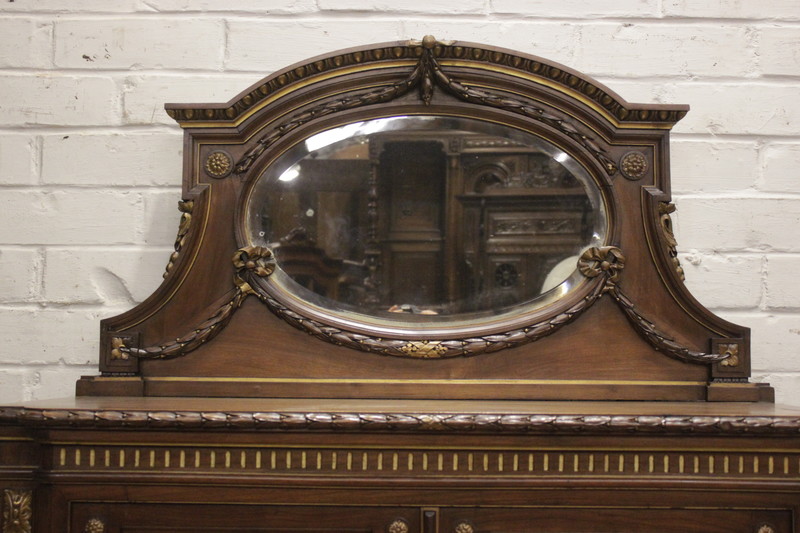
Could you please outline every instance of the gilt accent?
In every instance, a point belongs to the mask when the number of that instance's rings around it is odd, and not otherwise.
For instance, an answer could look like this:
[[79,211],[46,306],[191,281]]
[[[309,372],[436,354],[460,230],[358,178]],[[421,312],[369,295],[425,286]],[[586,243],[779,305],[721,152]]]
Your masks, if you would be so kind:
[[408,523],[403,519],[397,519],[390,524],[387,528],[387,533],[409,533],[409,528]]
[[722,343],[717,345],[718,354],[723,355],[727,358],[720,363],[723,366],[732,367],[736,367],[740,364],[739,351],[739,343]]
[[474,528],[469,522],[463,521],[458,523],[454,529],[454,533],[474,533]]
[[448,349],[438,341],[411,341],[399,348],[400,350],[408,356],[421,358],[440,357],[447,353]]
[[[197,326],[190,332],[170,342],[144,348],[126,347],[124,343],[119,346],[114,347],[123,359],[129,355],[144,359],[162,359],[180,357],[196,349],[216,336],[228,323],[249,294],[253,293],[251,286],[244,278],[248,272],[260,277],[267,277],[275,270],[274,262],[270,261],[272,254],[268,248],[255,246],[238,249],[232,259],[233,263],[237,270],[234,280],[236,287],[230,300],[221,305],[212,316]],[[112,358],[115,353],[112,349]]]
[[645,176],[649,167],[647,158],[643,153],[636,151],[632,151],[622,155],[620,168],[624,177],[634,181],[641,179]]
[[681,281],[685,281],[685,273],[678,258],[677,247],[677,241],[674,236],[672,222],[670,214],[676,211],[676,205],[666,202],[660,202],[659,207],[660,221],[662,232],[668,247],[668,254],[676,272]]
[[233,161],[230,155],[226,152],[221,150],[217,150],[208,155],[204,167],[207,174],[213,178],[219,179],[229,176],[233,169]]
[[552,334],[573,321],[588,308],[602,295],[605,284],[604,280],[595,284],[590,293],[571,307],[560,314],[512,331],[490,335],[465,338],[455,338],[432,341],[410,341],[401,339],[379,338],[340,329],[301,315],[291,310],[270,296],[262,292],[260,288],[253,288],[253,292],[278,316],[291,325],[327,342],[364,351],[399,357],[442,358],[464,356],[471,356],[510,348],[538,340]]
[[[375,48],[344,52],[309,62],[266,80],[230,105],[207,107],[167,106],[167,115],[188,127],[198,124],[213,123],[227,124],[247,116],[265,100],[292,85],[303,83],[318,76],[328,74],[344,68],[378,66],[384,62],[415,61],[419,60],[419,51],[424,45],[424,40],[411,40],[404,46],[391,45]],[[473,44],[462,44],[458,41],[437,41],[431,37],[434,42],[432,51],[440,61],[458,61],[469,58],[515,72],[521,76],[534,75],[547,83],[553,83],[565,90],[576,93],[585,100],[603,109],[617,120],[632,123],[672,124],[686,115],[686,109],[633,109],[599,85],[540,59],[516,54],[509,51],[488,50]]]
[[2,533],[31,533],[32,529],[32,491],[28,490],[23,490],[5,489],[3,500],[3,524]]
[[631,300],[627,298],[618,285],[620,273],[625,264],[625,258],[620,249],[616,247],[609,246],[598,248],[591,248],[585,251],[579,260],[578,265],[579,270],[587,277],[592,278],[605,274],[606,282],[603,292],[608,292],[620,307],[636,331],[655,349],[673,358],[692,363],[710,364],[722,361],[730,357],[730,353],[711,354],[692,350],[682,345],[658,329],[656,325],[641,315]]
[[95,518],[91,518],[93,519],[88,520],[84,528],[84,533],[105,533],[106,527],[102,520]]
[[125,345],[125,339],[118,337],[111,337],[111,347],[110,358],[113,360],[125,360],[129,359],[129,354],[126,350],[127,348]]
[[190,200],[183,200],[178,202],[178,208],[182,213],[179,225],[179,230],[174,245],[174,251],[171,255],[163,276],[165,278],[169,275],[175,264],[185,243],[190,228],[192,217],[192,213],[194,206],[194,202]]

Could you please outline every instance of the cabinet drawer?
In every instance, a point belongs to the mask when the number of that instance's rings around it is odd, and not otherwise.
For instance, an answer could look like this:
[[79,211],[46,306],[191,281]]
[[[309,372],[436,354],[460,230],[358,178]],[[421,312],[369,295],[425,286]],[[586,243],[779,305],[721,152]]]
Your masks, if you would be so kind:
[[72,507],[70,532],[119,533],[166,533],[177,532],[208,533],[243,531],[265,533],[275,532],[286,533],[298,532],[353,533],[408,533],[420,531],[420,513],[419,508],[388,507],[318,506],[281,506],[232,504],[218,505],[186,504],[151,504],[75,503]]
[[444,533],[621,533],[684,533],[688,531],[702,533],[791,533],[792,516],[790,511],[708,509],[663,509],[637,508],[613,509],[591,508],[505,508],[485,509],[466,508],[456,509],[441,509],[439,532]]

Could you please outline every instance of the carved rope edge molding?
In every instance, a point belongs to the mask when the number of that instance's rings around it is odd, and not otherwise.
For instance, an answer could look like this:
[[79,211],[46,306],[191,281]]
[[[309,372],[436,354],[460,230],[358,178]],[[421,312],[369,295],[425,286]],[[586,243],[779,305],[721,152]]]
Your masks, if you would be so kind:
[[273,257],[268,247],[250,246],[237,250],[233,257],[233,263],[237,270],[234,278],[236,287],[231,300],[220,306],[213,316],[185,335],[169,343],[143,348],[127,347],[121,339],[116,339],[115,349],[124,354],[145,359],[161,359],[183,356],[211,339],[224,328],[248,295],[253,294],[268,306],[273,313],[291,325],[327,342],[363,351],[398,357],[437,358],[479,355],[517,346],[538,340],[552,334],[573,321],[606,292],[610,293],[636,331],[656,350],[681,361],[702,364],[710,364],[720,362],[730,357],[730,353],[706,353],[690,350],[659,330],[653,323],[642,316],[617,285],[620,273],[625,264],[625,257],[617,246],[587,248],[578,261],[578,268],[584,276],[600,280],[590,293],[569,309],[547,320],[505,333],[459,339],[430,340],[382,339],[348,331],[324,324],[294,312],[257,288],[256,279],[268,277],[276,269]]
[[646,415],[587,415],[448,413],[414,413],[299,412],[179,411],[164,411],[96,409],[52,409],[10,407],[0,409],[0,421],[39,427],[93,427],[243,429],[277,431],[313,430],[332,431],[392,431],[403,430],[440,433],[472,433],[589,434],[628,434],[632,433],[679,434],[690,433],[800,435],[800,417],[758,416]]
[[553,115],[527,101],[486,90],[473,89],[452,79],[444,72],[434,56],[434,47],[438,44],[432,36],[426,36],[422,42],[422,51],[419,61],[409,76],[401,82],[356,96],[339,99],[321,104],[295,115],[275,128],[268,134],[259,138],[254,147],[247,151],[237,163],[234,170],[235,175],[245,173],[266,150],[285,135],[314,119],[334,113],[367,105],[387,102],[404,95],[419,85],[420,97],[425,105],[430,105],[435,85],[439,86],[454,96],[466,102],[492,107],[515,113],[550,126],[579,144],[596,158],[609,176],[617,173],[617,166],[594,140],[581,133],[569,122]]

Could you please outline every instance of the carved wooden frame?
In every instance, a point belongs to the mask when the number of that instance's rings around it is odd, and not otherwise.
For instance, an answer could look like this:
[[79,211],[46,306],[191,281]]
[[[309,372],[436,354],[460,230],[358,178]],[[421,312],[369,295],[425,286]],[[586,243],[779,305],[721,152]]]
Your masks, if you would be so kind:
[[[460,42],[439,42],[428,36],[421,41],[376,45],[322,56],[288,68],[262,80],[225,105],[167,105],[168,113],[186,129],[184,194],[181,223],[162,287],[149,299],[127,313],[102,323],[101,368],[106,378],[143,375],[139,368],[207,347],[231,321],[249,295],[254,295],[283,321],[322,340],[351,349],[413,359],[438,359],[485,354],[518,347],[550,336],[574,322],[607,293],[631,327],[653,350],[683,362],[707,366],[707,399],[734,399],[720,383],[746,383],[749,373],[749,331],[718,318],[693,299],[684,286],[669,215],[674,209],[669,199],[668,131],[688,110],[687,106],[631,105],[595,81],[565,67],[532,56]],[[325,313],[276,291],[269,278],[274,268],[269,250],[252,246],[243,230],[244,204],[255,178],[286,149],[311,134],[337,125],[373,118],[421,112],[487,119],[540,135],[562,148],[591,172],[601,192],[610,223],[605,247],[588,249],[578,264],[586,282],[562,300],[510,319],[433,331],[392,331]],[[106,394],[114,389],[88,377],[79,386],[79,393]],[[735,392],[736,399],[770,399],[763,386],[748,393]],[[643,296],[652,285],[662,292],[655,305]],[[221,258],[234,256],[226,286]],[[687,381],[697,382],[697,372],[687,372]],[[130,391],[146,394],[140,381]],[[205,288],[197,284],[206,278],[214,281]],[[582,345],[597,341],[586,337]]]

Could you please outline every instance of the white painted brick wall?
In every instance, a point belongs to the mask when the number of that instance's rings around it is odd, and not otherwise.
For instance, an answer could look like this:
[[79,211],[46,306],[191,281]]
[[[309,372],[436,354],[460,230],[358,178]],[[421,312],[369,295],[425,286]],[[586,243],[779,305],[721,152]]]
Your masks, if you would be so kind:
[[595,76],[630,101],[691,104],[692,112],[674,129],[672,151],[676,231],[689,287],[700,301],[726,318],[752,327],[754,376],[778,386],[778,401],[800,405],[800,136],[800,14],[796,0],[621,0],[610,2],[575,0],[215,0],[18,0],[0,3],[0,402],[71,395],[78,375],[95,373],[100,318],[118,314],[146,296],[158,285],[177,229],[182,141],[180,129],[163,112],[163,102],[223,102],[271,71],[332,49],[427,35],[509,47],[557,61]]

